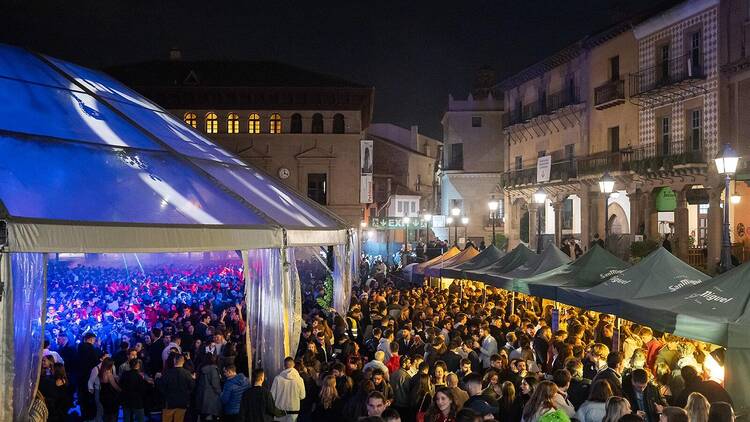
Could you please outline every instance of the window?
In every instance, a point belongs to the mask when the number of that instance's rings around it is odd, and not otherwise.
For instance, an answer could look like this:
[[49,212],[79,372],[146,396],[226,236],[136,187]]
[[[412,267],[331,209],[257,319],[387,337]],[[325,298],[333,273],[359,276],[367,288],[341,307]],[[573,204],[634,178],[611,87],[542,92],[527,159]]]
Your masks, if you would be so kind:
[[338,113],[334,115],[333,120],[333,133],[337,134],[341,134],[345,133],[345,120],[343,115],[339,113]]
[[521,170],[523,167],[523,163],[522,156],[516,156],[515,159],[515,170]]
[[671,123],[669,117],[661,117],[661,126],[660,153],[662,156],[666,156],[670,154],[670,135]]
[[471,119],[472,124],[472,127],[482,127],[482,117],[480,116],[472,116],[472,121]]
[[249,133],[252,134],[259,134],[260,132],[260,118],[259,114],[255,113],[253,113],[249,115]]
[[668,82],[670,78],[669,60],[670,58],[670,45],[666,44],[661,46],[659,60],[658,59],[659,65],[657,67],[659,70],[658,78],[659,82],[664,83]]
[[206,113],[205,123],[206,129],[206,133],[210,134],[214,134],[218,133],[218,118],[216,114],[212,112]]
[[421,175],[417,175],[416,178],[416,182],[415,191],[419,192],[420,191],[421,191],[422,180],[421,179]]
[[701,31],[697,31],[691,34],[690,58],[690,62],[688,66],[689,72],[689,76],[698,76],[702,74],[701,59]]
[[565,146],[565,158],[572,161],[574,159],[575,155],[574,144],[568,144],[566,145]]
[[574,77],[571,77],[568,82],[568,92],[569,102],[567,103],[572,104],[577,103],[576,86]]
[[617,127],[612,127],[608,129],[608,134],[610,150],[612,152],[619,152],[620,148],[619,139],[619,126],[615,126]]
[[620,67],[619,56],[615,56],[611,58],[610,59],[610,80],[613,81],[618,81],[620,78]]
[[312,122],[311,133],[323,133],[324,131],[323,116],[319,113],[315,113],[312,117]]
[[546,156],[546,150],[540,150],[542,151],[538,151],[538,158],[540,158]]
[[270,118],[270,133],[273,134],[278,134],[282,133],[282,125],[281,116],[277,113],[273,113]]
[[411,201],[410,204],[410,211],[411,213],[415,213],[416,211],[416,203],[415,201]]
[[546,91],[544,90],[540,90],[539,93],[539,109],[541,114],[545,114],[547,111],[547,98]]
[[195,113],[189,112],[184,114],[184,122],[188,125],[194,128],[197,128],[197,117]]
[[238,115],[234,113],[230,113],[228,116],[227,123],[228,121],[228,127],[227,132],[230,134],[235,134],[239,133],[239,117]]
[[300,114],[296,113],[291,116],[290,127],[290,133],[301,133],[302,131],[302,119]]
[[568,198],[563,201],[562,214],[562,230],[573,230],[573,199]]
[[400,214],[403,212],[403,201],[397,201],[397,213]]
[[697,151],[701,149],[702,135],[702,113],[700,109],[690,110],[690,144],[693,151]]
[[447,213],[450,213],[453,208],[458,208],[463,214],[463,199],[451,199],[450,204],[450,208]]
[[463,143],[455,143],[451,145],[451,162],[450,169],[458,170],[463,169]]
[[324,173],[312,173],[307,175],[307,194],[309,198],[318,203],[322,205],[327,205],[326,188],[327,175]]

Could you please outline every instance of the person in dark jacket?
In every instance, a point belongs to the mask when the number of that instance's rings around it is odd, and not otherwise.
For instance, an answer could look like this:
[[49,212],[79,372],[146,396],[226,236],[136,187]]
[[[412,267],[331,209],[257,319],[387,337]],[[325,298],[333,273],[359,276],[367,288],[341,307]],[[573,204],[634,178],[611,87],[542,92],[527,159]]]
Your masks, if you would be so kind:
[[221,413],[222,408],[220,400],[221,390],[221,375],[217,366],[215,355],[208,353],[204,359],[204,365],[201,369],[197,380],[195,406],[196,412],[200,414],[202,420],[208,420],[209,416],[213,418],[218,417]]
[[95,419],[97,410],[94,394],[88,390],[88,381],[92,369],[100,364],[100,352],[94,345],[96,340],[96,336],[93,332],[89,332],[84,335],[83,340],[78,347],[78,361],[76,377],[78,381],[78,395],[81,408],[81,415],[84,420]]
[[578,359],[569,359],[565,365],[572,376],[570,386],[567,391],[569,399],[576,409],[577,409],[587,400],[592,381],[583,377],[583,363]]
[[185,361],[185,357],[179,354],[174,357],[174,366],[166,371],[164,375],[157,379],[157,386],[164,399],[164,407],[162,415],[163,422],[183,422],[185,414],[190,402],[191,393],[195,385],[195,382],[191,373],[183,368]]
[[604,379],[608,381],[612,390],[614,396],[622,396],[622,372],[624,367],[623,354],[620,352],[612,351],[607,357],[607,367],[599,372],[592,380],[593,383],[600,379]]
[[252,374],[252,387],[246,390],[242,395],[239,414],[239,420],[243,422],[272,422],[274,417],[284,416],[285,412],[277,408],[272,395],[268,389],[263,386],[265,379],[265,374],[263,369],[255,369]]
[[688,365],[681,368],[680,372],[684,381],[685,385],[684,389],[675,400],[674,406],[684,407],[687,403],[689,395],[693,392],[697,392],[705,396],[709,403],[722,402],[733,404],[732,399],[724,388],[719,384],[714,381],[710,380],[703,381],[694,367]]
[[124,372],[120,378],[119,384],[122,391],[120,396],[123,409],[123,422],[134,422],[143,421],[145,416],[146,398],[152,389],[152,385],[144,377],[142,373],[142,362],[138,359],[133,359],[129,362],[130,370]]
[[645,414],[644,418],[645,422],[659,422],[659,416],[663,407],[667,405],[666,401],[662,398],[657,387],[648,382],[648,373],[643,369],[635,369],[629,375],[624,378],[622,386],[623,388],[623,395],[630,403],[631,409],[634,413],[640,411]]
[[246,377],[242,374],[238,374],[235,367],[232,363],[224,368],[224,374],[226,378],[221,396],[221,402],[223,406],[223,414],[222,421],[231,422],[235,422],[240,421],[239,416],[242,396],[244,392],[251,387]]

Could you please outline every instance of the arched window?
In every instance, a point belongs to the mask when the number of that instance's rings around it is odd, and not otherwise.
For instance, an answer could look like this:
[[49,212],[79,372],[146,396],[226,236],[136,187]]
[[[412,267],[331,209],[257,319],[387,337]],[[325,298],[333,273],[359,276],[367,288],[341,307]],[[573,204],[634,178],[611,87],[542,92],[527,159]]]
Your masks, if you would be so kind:
[[230,134],[235,134],[239,133],[239,118],[238,114],[234,113],[230,113],[227,120],[228,126],[227,132]]
[[345,132],[345,120],[343,115],[339,113],[338,113],[334,115],[333,120],[333,133],[340,134],[346,133]]
[[259,114],[255,113],[253,113],[249,115],[249,133],[252,134],[259,134],[260,132],[260,118]]
[[273,134],[280,134],[282,131],[282,125],[281,116],[277,113],[273,113],[270,118],[270,133]]
[[314,133],[323,133],[324,124],[323,123],[323,118],[322,114],[318,113],[315,113],[312,118],[312,123],[311,132]]
[[301,133],[302,131],[302,118],[300,114],[296,113],[291,116],[290,129],[290,133]]
[[218,117],[214,112],[210,112],[206,114],[205,122],[206,126],[206,133],[214,134],[218,133]]
[[184,114],[184,122],[188,125],[194,128],[197,128],[197,117],[196,113],[188,112]]

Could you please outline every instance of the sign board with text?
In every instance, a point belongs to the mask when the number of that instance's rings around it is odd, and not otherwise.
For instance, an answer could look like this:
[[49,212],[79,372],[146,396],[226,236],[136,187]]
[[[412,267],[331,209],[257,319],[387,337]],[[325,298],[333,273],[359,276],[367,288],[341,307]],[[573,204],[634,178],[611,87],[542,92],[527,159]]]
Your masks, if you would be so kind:
[[551,155],[544,155],[546,156],[539,157],[537,161],[537,182],[547,182],[550,180],[551,162]]
[[[402,230],[408,227],[403,221],[403,217],[372,217],[369,225],[374,229],[387,230]],[[427,228],[427,223],[422,219],[414,217],[410,219],[408,226],[409,229],[420,229]]]

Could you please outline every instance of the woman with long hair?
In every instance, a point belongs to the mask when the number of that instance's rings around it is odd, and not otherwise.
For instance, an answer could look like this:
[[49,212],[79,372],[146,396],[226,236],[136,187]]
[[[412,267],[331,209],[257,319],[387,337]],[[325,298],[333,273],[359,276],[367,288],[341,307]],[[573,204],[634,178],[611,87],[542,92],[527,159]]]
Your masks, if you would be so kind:
[[602,422],[617,422],[623,415],[630,414],[631,410],[630,403],[624,398],[616,396],[612,396],[607,400],[606,405],[606,411],[605,416],[602,420]]
[[595,382],[591,387],[588,398],[578,409],[574,417],[580,422],[601,422],[606,414],[606,404],[612,395],[612,390],[608,381],[601,379]]
[[513,383],[509,381],[505,381],[501,386],[502,396],[498,402],[500,417],[500,422],[518,422],[521,418],[523,407],[517,399],[516,389]]
[[420,373],[415,375],[418,379],[416,390],[412,395],[413,400],[412,403],[412,409],[410,409],[410,415],[415,416],[420,413],[427,411],[432,401],[432,395],[433,387],[428,374]]
[[552,381],[541,381],[536,387],[528,402],[526,404],[522,413],[522,422],[537,422],[546,413],[556,410],[553,401],[558,391],[557,387]]
[[538,384],[538,380],[534,377],[524,377],[519,385],[520,389],[520,394],[516,394],[516,400],[518,403],[518,405],[522,410],[533,394]]
[[336,388],[336,379],[332,375],[328,375],[323,380],[319,395],[319,399],[311,416],[313,422],[330,422],[340,420],[342,419],[342,404]]
[[119,410],[119,394],[121,391],[114,374],[114,361],[110,358],[105,358],[102,362],[99,372],[100,390],[100,400],[103,410],[103,422],[117,422]]
[[446,377],[448,373],[448,369],[445,361],[437,360],[434,366],[433,373],[433,387],[442,387],[447,386],[447,382]]
[[697,392],[693,392],[688,397],[687,404],[685,407],[689,417],[689,422],[708,422],[709,414],[711,406],[705,396]]
[[427,422],[456,422],[457,405],[456,405],[453,394],[450,389],[446,387],[442,387],[437,390],[433,398],[433,400],[427,412],[425,420]]
[[73,401],[73,391],[68,381],[64,365],[61,363],[53,363],[52,376],[54,381],[54,385],[51,390],[50,394],[47,398],[47,403],[49,411],[48,422],[62,422],[66,420],[68,410],[72,407]]
[[732,406],[726,402],[714,402],[710,407],[709,413],[708,422],[734,422],[735,416]]

